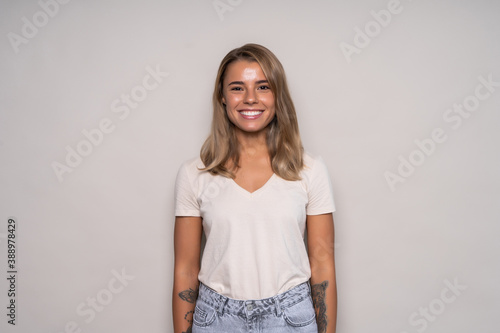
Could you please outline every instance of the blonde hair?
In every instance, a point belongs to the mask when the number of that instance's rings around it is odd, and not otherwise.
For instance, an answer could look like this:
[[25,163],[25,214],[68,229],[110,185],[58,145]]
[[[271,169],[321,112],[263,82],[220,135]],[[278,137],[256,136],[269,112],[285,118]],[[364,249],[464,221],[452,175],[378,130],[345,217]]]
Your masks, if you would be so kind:
[[235,125],[228,118],[225,107],[222,101],[223,93],[223,82],[228,65],[233,62],[243,60],[258,63],[267,79],[273,95],[274,93],[276,114],[273,120],[267,125],[266,141],[271,161],[271,166],[274,173],[286,180],[301,180],[299,173],[304,168],[303,151],[295,108],[289,92],[283,67],[275,55],[269,49],[257,44],[246,44],[229,52],[222,60],[217,74],[213,96],[213,116],[210,134],[201,148],[200,156],[205,166],[202,170],[208,170],[211,174],[234,178],[234,174],[226,165],[230,161],[235,167],[239,167],[239,145],[234,129]]

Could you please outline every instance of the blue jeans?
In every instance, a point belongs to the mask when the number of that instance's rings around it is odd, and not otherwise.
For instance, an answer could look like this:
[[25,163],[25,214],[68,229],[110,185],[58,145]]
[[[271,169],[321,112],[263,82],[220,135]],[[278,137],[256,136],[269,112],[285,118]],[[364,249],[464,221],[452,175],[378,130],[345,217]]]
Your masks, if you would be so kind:
[[201,283],[193,317],[192,333],[250,332],[283,333],[289,332],[317,333],[317,327],[314,308],[311,296],[309,283],[305,282],[285,292],[269,298],[258,300],[239,300],[231,299],[218,293]]

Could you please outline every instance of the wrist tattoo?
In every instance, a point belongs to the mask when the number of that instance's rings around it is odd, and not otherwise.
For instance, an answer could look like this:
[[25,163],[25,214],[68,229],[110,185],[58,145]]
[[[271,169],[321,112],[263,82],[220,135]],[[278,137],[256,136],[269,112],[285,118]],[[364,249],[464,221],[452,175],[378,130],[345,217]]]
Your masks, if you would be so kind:
[[[192,304],[195,303],[198,295],[198,288],[194,289],[190,288],[180,292],[178,295],[182,300]],[[189,326],[186,330],[181,333],[192,333],[192,327],[194,310],[190,310],[184,315],[184,319],[188,322]]]
[[195,303],[198,293],[198,288],[194,290],[191,288],[188,289],[183,291],[182,291],[178,294],[181,299],[190,303]]
[[318,284],[312,285],[311,289],[313,301],[315,309],[318,328],[318,333],[325,333],[327,328],[328,320],[326,313],[327,306],[326,305],[326,290],[329,284],[327,280],[326,280]]
[[184,319],[188,322],[189,326],[186,331],[182,332],[183,333],[190,333],[192,332],[192,328],[193,318],[194,311],[189,311],[185,314]]
[[189,311],[185,314],[184,319],[189,323],[191,324],[192,323],[192,319],[190,319],[187,317],[191,314],[194,314],[194,311]]

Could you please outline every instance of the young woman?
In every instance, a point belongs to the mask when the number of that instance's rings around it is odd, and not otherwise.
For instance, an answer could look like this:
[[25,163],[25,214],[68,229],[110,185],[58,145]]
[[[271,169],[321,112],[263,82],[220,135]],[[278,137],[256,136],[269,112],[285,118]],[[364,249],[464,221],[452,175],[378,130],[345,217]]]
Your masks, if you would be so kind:
[[[175,186],[176,214],[174,238],[175,258],[173,297],[174,332],[335,332],[337,299],[334,258],[334,228],[332,214],[335,208],[331,185],[326,166],[322,160],[303,152],[295,110],[289,92],[283,67],[274,54],[265,47],[255,44],[247,44],[229,52],[221,62],[215,84],[211,133],[201,149],[200,157],[184,163],[179,170]],[[200,267],[200,252],[202,232],[207,236]],[[304,230],[307,229],[307,249],[304,241]]]

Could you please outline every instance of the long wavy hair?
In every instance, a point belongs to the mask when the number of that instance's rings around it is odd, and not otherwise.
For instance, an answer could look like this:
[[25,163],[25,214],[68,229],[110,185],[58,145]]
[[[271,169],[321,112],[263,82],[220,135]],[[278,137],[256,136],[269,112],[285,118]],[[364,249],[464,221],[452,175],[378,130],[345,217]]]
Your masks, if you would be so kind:
[[277,58],[269,49],[257,44],[246,44],[229,52],[221,61],[215,82],[215,86],[212,100],[213,104],[213,116],[210,134],[201,148],[200,157],[206,167],[201,170],[206,170],[215,175],[220,175],[230,178],[235,178],[234,171],[228,168],[228,161],[233,167],[239,168],[239,144],[235,132],[235,126],[228,117],[225,106],[222,101],[223,93],[223,82],[227,68],[233,62],[242,60],[252,62],[258,62],[268,82],[275,99],[275,105],[276,115],[266,128],[266,142],[269,153],[273,172],[282,178],[288,180],[301,180],[299,173],[304,168],[303,155],[303,147],[300,137],[298,123],[295,108],[290,95],[283,66]]

